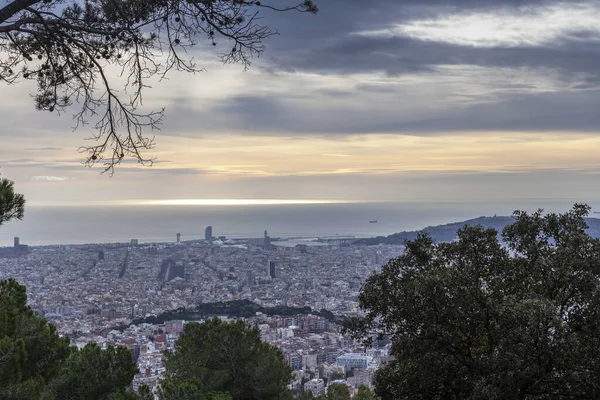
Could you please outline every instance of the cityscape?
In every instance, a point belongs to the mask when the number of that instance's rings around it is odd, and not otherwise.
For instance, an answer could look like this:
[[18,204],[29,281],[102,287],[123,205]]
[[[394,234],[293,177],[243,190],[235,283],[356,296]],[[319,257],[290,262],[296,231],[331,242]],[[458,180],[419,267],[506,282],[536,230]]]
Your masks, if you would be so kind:
[[[33,309],[57,327],[59,334],[70,337],[74,345],[81,347],[88,343],[127,346],[141,371],[133,378],[134,389],[146,384],[154,390],[164,371],[162,360],[164,350],[172,349],[187,320],[168,320],[157,324],[141,322],[174,310],[193,309],[200,304],[240,301],[247,301],[264,308],[285,307],[314,310],[300,315],[269,315],[259,312],[245,319],[260,330],[262,340],[279,348],[295,375],[291,385],[294,391],[311,391],[315,397],[326,393],[326,382],[346,383],[353,392],[363,385],[373,388],[372,379],[376,370],[389,357],[390,341],[368,349],[341,331],[340,318],[360,315],[357,297],[365,278],[402,252],[402,245],[353,246],[351,238],[338,237],[309,240],[279,239],[274,242],[265,230],[263,237],[244,239],[213,238],[213,226],[206,226],[204,238],[184,241],[178,232],[170,243],[139,243],[136,238],[127,243],[27,247],[15,236],[13,248],[2,248],[0,252],[0,279],[14,278],[27,287],[29,303]],[[226,319],[229,315],[216,315]]]
[[600,72],[600,0],[2,0],[0,8],[0,400],[600,400]]

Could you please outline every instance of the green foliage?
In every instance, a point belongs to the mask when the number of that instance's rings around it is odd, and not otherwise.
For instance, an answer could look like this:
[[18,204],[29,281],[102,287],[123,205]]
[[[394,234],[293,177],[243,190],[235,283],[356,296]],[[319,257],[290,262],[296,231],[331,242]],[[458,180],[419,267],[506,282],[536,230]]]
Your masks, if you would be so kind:
[[25,199],[23,195],[14,192],[14,182],[4,178],[0,178],[0,225],[1,225],[13,219],[23,219],[24,213]]
[[327,389],[327,393],[325,397],[326,400],[349,400],[351,399],[348,387],[344,384],[333,383],[329,385]]
[[[197,321],[208,317],[223,316],[234,318],[248,318],[254,316],[259,312],[269,316],[285,316],[306,315],[310,314],[320,316],[332,322],[336,321],[336,316],[329,310],[314,311],[309,307],[289,307],[285,306],[265,307],[259,305],[249,300],[233,300],[226,302],[204,303],[200,304],[194,309],[190,310],[182,307],[178,309],[167,311],[155,316],[134,319],[131,323],[135,325],[143,323],[156,324],[162,324],[166,321],[173,320]],[[114,327],[122,330],[126,329],[129,325]]]
[[61,376],[49,384],[57,399],[108,399],[110,395],[119,393],[124,394],[126,389],[131,383],[138,370],[136,365],[132,360],[131,352],[126,348],[110,346],[104,351],[96,343],[91,343],[79,350],[74,350],[64,365]]
[[70,353],[69,342],[67,338],[60,338],[53,325],[48,325],[44,319],[36,316],[32,309],[27,304],[26,288],[12,279],[0,281],[0,355],[0,398],[22,399],[33,398],[45,398],[45,383],[54,378],[58,373],[62,362]]
[[286,387],[291,377],[291,369],[284,361],[278,349],[261,341],[259,331],[242,321],[228,323],[215,318],[201,324],[193,323],[185,325],[184,331],[176,343],[174,352],[166,351],[164,360],[167,381],[181,383],[195,379],[194,384],[204,392],[228,392],[234,400],[253,400],[286,399],[292,396]]
[[496,230],[479,227],[465,227],[460,230],[457,242],[436,244],[426,235],[407,243],[405,253],[368,279],[359,297],[361,307],[368,312],[363,321],[354,320],[351,327],[356,336],[368,337],[372,327],[392,337],[395,360],[380,369],[375,378],[376,393],[384,399],[587,399],[600,398],[600,256],[600,241],[586,234],[585,216],[589,213],[589,206],[576,205],[566,214],[552,214],[515,212],[516,222],[506,227],[502,235],[506,247],[498,241]]
[[[93,343],[80,350],[69,346],[69,338],[61,338],[53,325],[48,324],[46,320],[37,316],[27,304],[26,288],[12,279],[0,281],[0,399],[23,400],[37,399],[48,400],[95,400],[100,399],[145,400],[149,398],[127,396],[126,387],[130,385],[137,369],[128,350],[121,347],[109,347],[105,352]],[[109,397],[114,395],[120,395],[123,397]]]
[[368,387],[364,385],[359,386],[359,387],[357,392],[353,399],[354,400],[375,400],[377,399],[374,392]]
[[297,400],[314,400],[315,398],[311,391],[307,391],[303,390],[298,393],[298,395],[294,398]]
[[209,392],[204,389],[204,385],[197,378],[190,379],[176,382],[167,380],[162,382],[158,392],[158,396],[160,400],[231,400],[231,396],[229,393],[217,392]]

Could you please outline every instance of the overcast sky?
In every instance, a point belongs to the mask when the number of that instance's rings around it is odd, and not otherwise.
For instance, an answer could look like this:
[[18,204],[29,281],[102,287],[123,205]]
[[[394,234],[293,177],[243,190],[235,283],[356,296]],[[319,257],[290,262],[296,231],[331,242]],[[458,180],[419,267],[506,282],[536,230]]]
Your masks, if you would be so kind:
[[320,14],[265,14],[265,20],[282,34],[268,40],[266,53],[245,73],[240,66],[221,66],[215,54],[199,49],[199,61],[208,71],[194,76],[176,74],[146,92],[147,107],[167,107],[164,125],[156,137],[155,166],[141,169],[132,163],[118,168],[113,178],[82,166],[77,149],[93,131],[82,129],[72,132],[70,113],[62,116],[36,112],[29,94],[34,88],[25,84],[1,89],[0,173],[14,180],[31,204],[84,203],[127,200],[233,198],[363,200],[471,200],[539,198],[593,201],[600,200],[600,1],[489,0],[317,0]]

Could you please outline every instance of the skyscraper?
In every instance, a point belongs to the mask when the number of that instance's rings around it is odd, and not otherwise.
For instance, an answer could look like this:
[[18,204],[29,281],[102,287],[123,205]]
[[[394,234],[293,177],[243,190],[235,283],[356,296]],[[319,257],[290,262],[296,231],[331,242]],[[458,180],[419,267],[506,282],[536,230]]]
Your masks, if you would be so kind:
[[207,226],[205,230],[205,240],[207,241],[211,241],[213,236],[212,231],[212,226]]
[[14,248],[17,248],[17,250],[20,246],[20,238],[18,237],[14,237]]
[[266,229],[264,232],[264,236],[263,249],[266,250],[270,250],[271,246],[270,236],[268,236],[268,233]]
[[179,243],[180,243],[181,233],[177,233],[176,236],[176,242]]
[[274,261],[267,260],[267,276],[271,278],[271,279],[275,279],[276,277],[276,270],[275,272],[276,265]]

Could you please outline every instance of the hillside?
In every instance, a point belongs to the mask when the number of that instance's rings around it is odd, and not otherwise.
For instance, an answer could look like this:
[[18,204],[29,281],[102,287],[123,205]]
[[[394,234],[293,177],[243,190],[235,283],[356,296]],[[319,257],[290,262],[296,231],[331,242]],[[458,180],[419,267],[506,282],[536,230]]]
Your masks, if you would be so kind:
[[[510,216],[501,216],[487,217],[484,216],[476,218],[437,226],[430,226],[418,231],[405,231],[386,236],[382,236],[357,240],[352,244],[363,245],[392,244],[403,244],[407,240],[414,240],[419,233],[427,233],[433,237],[437,242],[451,241],[455,239],[458,230],[466,225],[480,225],[486,228],[493,228],[500,232],[507,225],[514,222],[514,217]],[[587,218],[586,221],[589,227],[587,231],[593,237],[600,237],[600,219],[596,218]]]

